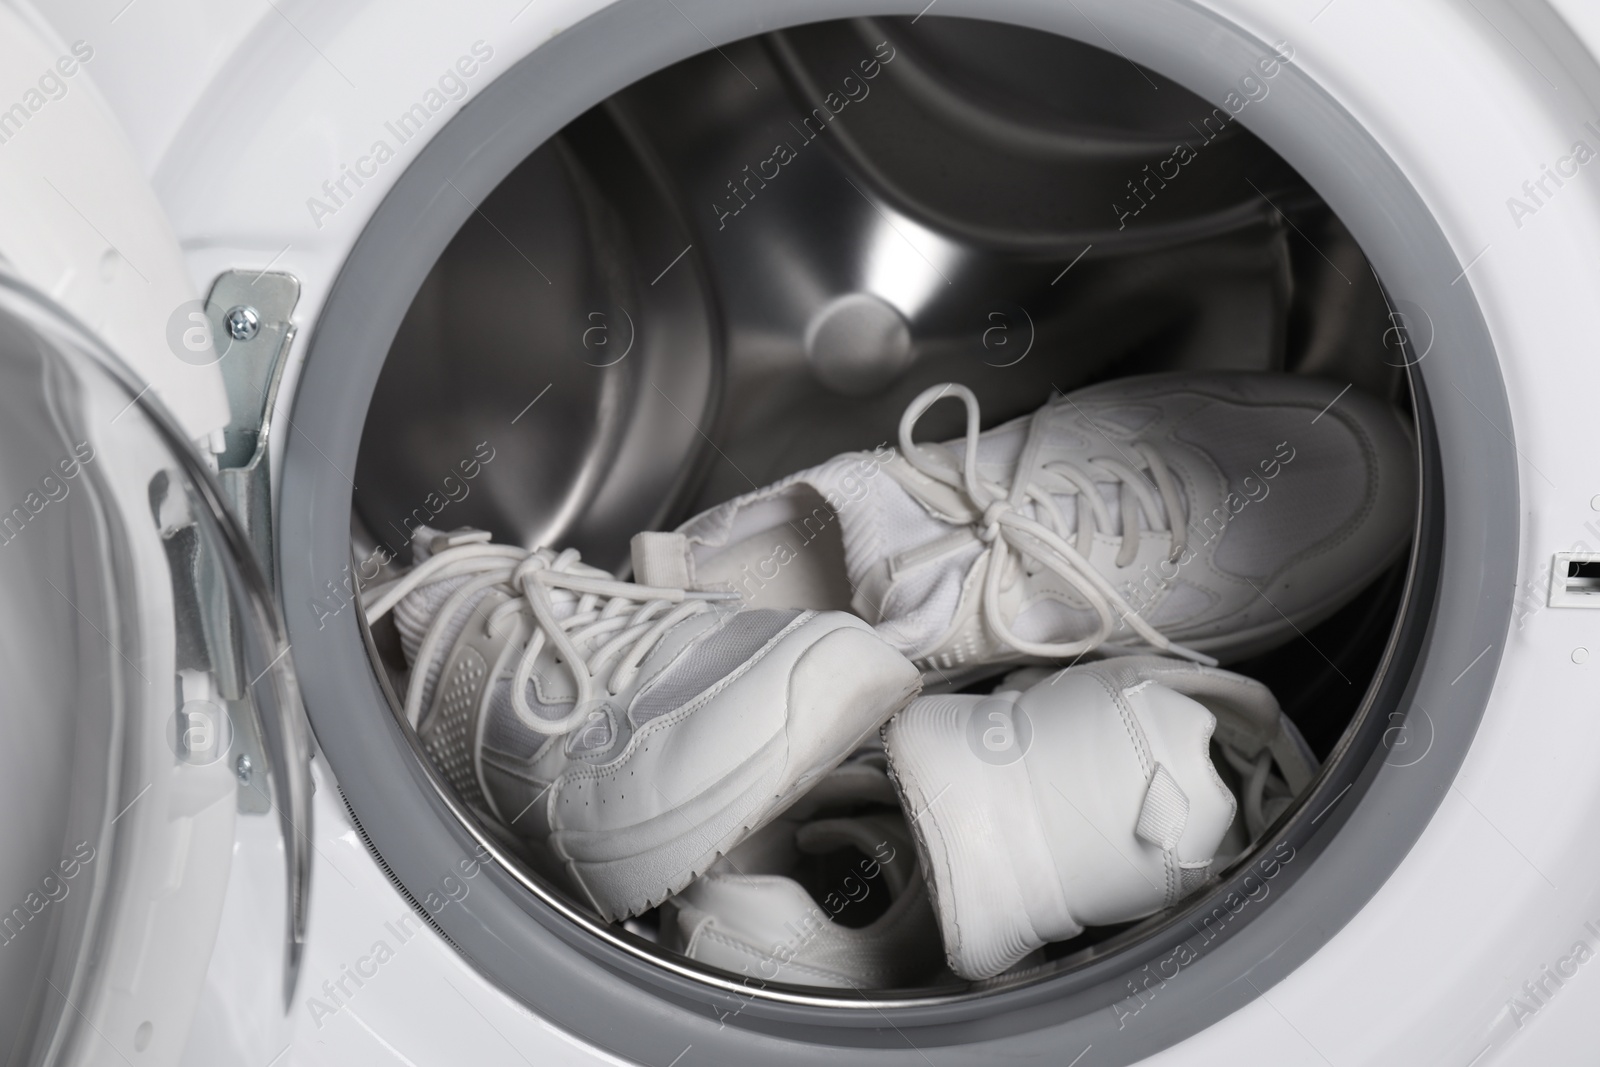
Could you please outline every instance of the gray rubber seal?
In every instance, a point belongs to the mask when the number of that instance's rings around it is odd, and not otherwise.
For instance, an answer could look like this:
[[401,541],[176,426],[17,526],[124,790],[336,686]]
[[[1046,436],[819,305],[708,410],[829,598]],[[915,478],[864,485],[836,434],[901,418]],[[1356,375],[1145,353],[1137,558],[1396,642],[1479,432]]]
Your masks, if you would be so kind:
[[[911,1064],[1021,1060],[1066,1063],[1092,1045],[1080,1067],[1135,1061],[1196,1032],[1259,995],[1312,955],[1367,902],[1414,844],[1455,777],[1484,709],[1508,630],[1518,542],[1517,472],[1507,400],[1490,337],[1460,264],[1419,196],[1376,142],[1293,62],[1275,77],[1270,94],[1238,117],[1308,179],[1356,237],[1400,307],[1425,309],[1434,336],[1415,368],[1430,407],[1421,417],[1430,488],[1410,598],[1387,671],[1340,761],[1273,848],[1180,916],[1074,971],[1020,988],[950,1002],[836,1006],[733,995],[599,941],[528,893],[506,872],[488,863],[464,896],[430,919],[484,975],[549,1021],[625,1059],[666,1065],[693,1045],[692,1063]],[[415,292],[470,210],[532,150],[577,115],[627,84],[707,47],[802,22],[867,14],[916,14],[924,4],[832,0],[624,0],[554,38],[485,89],[426,147],[382,203],[337,280],[313,336],[284,457],[278,531],[284,605],[298,674],[319,744],[374,850],[415,902],[428,900],[478,847],[436,792],[383,700],[353,610],[320,620],[311,602],[349,561],[350,484],[365,412],[387,350]],[[1180,0],[943,0],[938,14],[1003,20],[1117,49],[1219,104],[1271,46]],[[1406,754],[1383,742],[1407,730]]]

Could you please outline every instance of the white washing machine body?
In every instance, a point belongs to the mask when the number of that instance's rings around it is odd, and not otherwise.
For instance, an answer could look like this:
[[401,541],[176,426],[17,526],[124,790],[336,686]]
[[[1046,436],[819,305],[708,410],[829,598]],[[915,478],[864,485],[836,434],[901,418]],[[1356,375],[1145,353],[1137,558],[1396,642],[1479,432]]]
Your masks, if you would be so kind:
[[[1592,470],[1600,363],[1589,353],[1600,324],[1600,201],[1589,162],[1600,152],[1600,13],[1577,2],[1383,5],[1356,0],[1208,0],[1182,6],[1160,3],[942,3],[934,14],[1015,20],[1077,38],[1151,67],[1220,106],[1250,67],[1227,67],[1233,40],[1290,46],[1296,72],[1380,149],[1386,177],[1408,186],[1453,255],[1430,285],[1398,286],[1394,328],[1410,332],[1424,376],[1456,353],[1427,343],[1463,305],[1481,313],[1506,403],[1455,429],[1515,449],[1515,483],[1495,487],[1515,533],[1515,578],[1482,604],[1489,637],[1427,649],[1446,700],[1409,704],[1367,780],[1307,816],[1344,823],[1299,876],[1338,886],[1363,859],[1341,843],[1378,831],[1396,812],[1359,801],[1374,777],[1389,784],[1448,760],[1419,836],[1401,843],[1392,871],[1349,877],[1353,915],[1295,910],[1283,962],[1251,963],[1196,1016],[1206,978],[1169,958],[1133,968],[1091,1039],[1052,1049],[1053,1062],[1230,1063],[1264,1055],[1281,1064],[1566,1063],[1588,1054],[1600,982],[1600,856],[1588,840],[1600,802],[1600,731],[1591,653],[1600,653],[1600,615],[1567,589],[1563,553],[1600,552],[1600,477]],[[81,40],[94,52],[75,83],[0,150],[0,179],[29,211],[0,222],[0,255],[104,337],[205,446],[226,421],[215,378],[200,380],[164,341],[169,317],[226,272],[279,272],[299,280],[294,333],[269,423],[274,477],[299,436],[320,452],[303,390],[320,326],[374,222],[418,160],[501,79],[532,64],[567,72],[575,88],[523,100],[550,132],[643,74],[698,51],[789,24],[868,13],[919,16],[921,3],[726,6],[697,0],[644,3],[275,4],[261,11],[213,11],[145,0],[116,12],[74,1],[15,15],[43,45],[4,67],[44,70]],[[512,995],[420,912],[465,911],[496,861],[488,850],[439,869],[430,894],[411,879],[404,897],[343,802],[335,767],[316,759],[308,925],[291,1005],[282,1010],[282,923],[262,921],[262,877],[250,875],[252,849],[280,864],[275,840],[241,841],[201,995],[181,1063],[724,1063],[717,1034],[746,1024],[737,1008],[682,1023],[683,1005],[660,1000],[616,1017],[618,1029],[660,1023],[624,1039]],[[1408,221],[1371,207],[1356,164],[1337,174],[1287,88],[1238,111],[1238,120],[1296,167],[1347,223],[1382,275],[1406,273],[1384,250]],[[480,136],[454,181],[434,181],[430,209],[458,225],[476,210],[491,183],[531,147]],[[884,1062],[963,1062],[963,1050],[883,1018],[874,1043]],[[1288,912],[1296,894],[1264,878],[1233,914]],[[774,1025],[749,1030],[782,1063],[798,1039]],[[37,183],[72,150],[87,152],[55,195]],[[1489,694],[1480,716],[1448,698],[1477,684]],[[144,282],[104,267],[107,248],[151,275]],[[68,117],[81,92],[114,127]],[[28,139],[51,146],[50,162],[15,161]],[[1194,20],[1221,28],[1214,38],[1171,39]],[[325,595],[325,588],[280,588],[285,604]],[[1447,493],[1475,477],[1445,461]],[[812,1062],[851,1061],[851,1049],[820,1049]],[[71,254],[45,255],[60,234],[74,234]],[[614,51],[594,48],[595,34],[615,34]],[[326,455],[332,479],[354,475]]]
[[122,1052],[175,1063],[189,1046],[217,943],[243,924],[264,929],[258,961],[278,990],[264,995],[263,1026],[280,1016],[303,938],[304,853],[294,841],[307,824],[306,736],[286,672],[272,597],[215,481],[216,457],[230,422],[228,397],[198,293],[167,217],[91,72],[98,52],[87,39],[61,40],[37,13],[0,8],[0,63],[8,105],[0,129],[0,183],[11,206],[0,223],[0,275],[7,346],[5,572],[7,600],[6,670],[14,685],[9,720],[16,730],[3,776],[14,816],[5,842],[7,1055],[17,1062],[100,1063]]

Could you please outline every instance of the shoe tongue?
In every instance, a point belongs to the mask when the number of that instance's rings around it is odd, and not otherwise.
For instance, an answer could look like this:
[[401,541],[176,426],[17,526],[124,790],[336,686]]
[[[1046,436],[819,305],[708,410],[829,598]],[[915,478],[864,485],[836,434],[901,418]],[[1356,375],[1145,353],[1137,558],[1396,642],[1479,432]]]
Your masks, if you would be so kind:
[[[988,432],[980,438],[978,448],[979,471],[987,480],[1009,489],[1015,476],[1015,467],[1029,430],[1029,419],[1018,419]],[[1104,469],[1086,463],[1081,469],[1090,474],[1109,512],[1111,527],[1106,532],[1121,533],[1122,480]],[[1045,431],[1057,454],[1064,450],[1087,457],[1093,450],[1085,436],[1053,421]],[[1051,493],[1052,500],[1061,511],[1069,531],[1076,530],[1076,495]],[[1111,422],[1114,429],[1126,432],[1138,426],[1120,424],[1124,413],[1117,411],[1097,411],[1094,416],[1096,429]],[[1117,445],[1102,435],[1102,450],[1109,444],[1114,455],[1130,466],[1137,467],[1136,457],[1126,445]],[[966,453],[965,439],[945,443],[959,470]],[[1174,479],[1179,505],[1187,515],[1187,497],[1180,481]],[[1141,507],[1137,518],[1141,529],[1149,529],[1150,525]],[[1164,517],[1170,523],[1184,521],[1181,515]],[[1151,488],[1160,494],[1147,470],[1145,476]],[[1132,423],[1136,420],[1130,415],[1125,421]]]
[[[856,507],[838,509],[844,536],[846,568],[852,587],[859,592],[856,608],[877,624],[881,634],[907,654],[927,648],[948,631],[960,608],[963,578],[983,547],[976,541],[934,564],[899,568],[894,562],[963,528],[933,516],[936,506],[922,502],[895,477],[879,477]],[[979,473],[988,482],[1009,490],[1026,427],[1004,427],[979,442]],[[1075,493],[1050,495],[1069,541],[1076,533],[1078,500]],[[1120,482],[1113,479],[1096,484],[1110,514],[1112,529],[1120,529],[1121,501]],[[965,453],[964,443],[943,446],[953,457],[954,469],[959,469]],[[1029,503],[1023,511],[1031,516],[1036,509]],[[825,477],[831,463],[817,472]]]
[[[424,584],[403,598],[395,608],[393,614],[407,665],[415,666],[423,639],[450,597],[478,575],[459,575]],[[548,641],[536,661],[535,671],[541,677],[542,693],[535,693],[531,684],[527,701],[536,711],[547,710],[549,718],[559,718],[569,712],[576,688],[569,669],[557,663],[554,645]],[[437,653],[428,665],[422,696],[423,709],[430,707],[443,663],[478,609],[490,589],[482,589],[454,611],[441,636]],[[546,590],[552,615],[558,621],[570,618],[577,610],[582,595],[559,587]],[[578,652],[586,656],[618,635],[621,629],[608,629],[586,636],[570,635]],[[610,573],[578,562],[568,567],[568,572],[614,581]],[[683,643],[678,641],[668,650],[659,647],[646,655],[640,676],[649,677],[651,664],[665,651],[675,655]],[[603,611],[613,598],[600,597],[592,610]],[[704,627],[689,627],[682,636],[686,637]],[[629,615],[641,605],[642,601],[622,614]],[[550,560],[555,554],[542,549]]]
[[[476,576],[460,575],[425,584],[412,591],[397,604],[393,613],[407,663],[413,664],[427,631],[450,596]],[[456,611],[444,634],[441,647],[446,650],[452,647],[479,602],[488,592],[484,590],[476,594]],[[566,590],[551,590],[550,595],[553,613],[557,619],[567,618],[576,611],[578,596]]]
[[[1017,461],[1029,430],[1029,420],[1019,419],[991,431],[980,438],[978,446],[978,465],[980,475],[987,481],[1010,491],[1014,485]],[[1121,532],[1122,480],[1109,472],[1091,465],[1083,465],[1082,470],[1090,475],[1109,513],[1110,527],[1105,532]],[[1073,492],[1050,494],[1050,499],[1061,515],[1066,528],[1060,532],[1070,540],[1077,528],[1077,494]],[[958,470],[965,459],[966,447],[964,439],[945,444],[953,456]],[[1149,526],[1141,513],[1139,517],[1142,529]],[[1079,443],[1080,439],[1073,433],[1069,443]]]
[[[471,576],[458,576],[422,585],[401,599],[394,609],[393,616],[401,641],[407,664],[414,664],[421,644],[428,629],[446,600],[469,580]],[[467,620],[464,611],[446,634],[445,647],[450,647]]]

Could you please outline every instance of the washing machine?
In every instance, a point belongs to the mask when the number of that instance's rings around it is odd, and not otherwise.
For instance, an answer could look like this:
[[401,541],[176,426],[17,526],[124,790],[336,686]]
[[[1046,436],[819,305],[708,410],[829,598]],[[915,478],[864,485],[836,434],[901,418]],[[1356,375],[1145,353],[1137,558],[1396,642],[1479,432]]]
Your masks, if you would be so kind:
[[[1600,477],[1594,470],[1600,260],[1600,10],[1571,0],[1294,0],[543,0],[211,6],[161,0],[0,6],[0,408],[0,538],[8,731],[0,963],[7,1062],[176,1065],[695,1064],[1567,1064],[1594,1058],[1600,951],[1600,699]],[[1142,372],[1231,369],[1314,375],[1386,399],[1413,430],[1418,491],[1409,551],[1332,617],[1236,668],[1269,684],[1321,763],[1319,773],[1213,882],[1161,913],[1052,946],[1026,970],[984,981],[838,990],[751,979],[678,953],[650,916],[613,925],[554,885],[435,767],[399,709],[396,635],[365,617],[363,593],[407,563],[415,529],[473,526],[514,544],[578,546],[588,561],[626,573],[629,539],[845,450],[893,441],[900,410],[931,382],[966,383],[995,423],[1089,383]]]

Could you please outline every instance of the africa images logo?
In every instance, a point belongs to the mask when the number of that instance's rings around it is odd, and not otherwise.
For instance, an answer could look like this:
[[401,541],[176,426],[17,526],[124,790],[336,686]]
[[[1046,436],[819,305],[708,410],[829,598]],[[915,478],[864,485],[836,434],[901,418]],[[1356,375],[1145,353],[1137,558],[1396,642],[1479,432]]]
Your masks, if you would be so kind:
[[52,66],[39,75],[34,85],[28,87],[17,101],[8,106],[0,105],[0,144],[5,144],[22,132],[31,119],[49,104],[66,96],[69,90],[68,81],[86,64],[95,57],[94,49],[85,41],[79,40],[71,44],[70,53],[60,56]]
[[1189,123],[1198,135],[1198,143],[1183,140],[1174,146],[1171,154],[1156,163],[1154,172],[1147,163],[1140,178],[1126,181],[1129,195],[1112,203],[1118,223],[1118,231],[1126,228],[1129,219],[1139,215],[1168,183],[1181,175],[1182,169],[1199,157],[1199,150],[1216,140],[1248,105],[1265,99],[1270,91],[1270,83],[1294,57],[1294,48],[1286,41],[1280,41],[1271,54],[1258,60],[1253,69],[1246,71],[1224,98],[1222,105],[1200,119],[1200,124]]
[[325,219],[336,214],[351,201],[368,180],[376,176],[380,167],[395,158],[397,146],[405,144],[418,135],[434,116],[445,110],[448,103],[464,101],[470,92],[468,80],[478,74],[494,55],[493,48],[480,39],[470,46],[470,55],[461,55],[422,95],[420,99],[383,126],[396,140],[380,137],[370,147],[368,153],[357,158],[353,164],[340,164],[337,174],[321,184],[322,196],[311,196],[305,201],[312,221],[320,231]]
[[887,40],[876,45],[873,56],[858,61],[859,79],[853,73],[842,78],[839,90],[829,91],[818,106],[802,117],[797,127],[791,120],[790,125],[798,135],[799,147],[787,140],[775,144],[772,155],[757,162],[754,170],[747,164],[742,168],[743,178],[729,179],[725,184],[730,193],[711,205],[721,230],[726,227],[728,219],[739,215],[769,182],[777,179],[787,165],[799,158],[800,152],[828,129],[828,124],[850,104],[864,102],[872,91],[869,82],[878,76],[883,66],[893,61],[898,52]]

